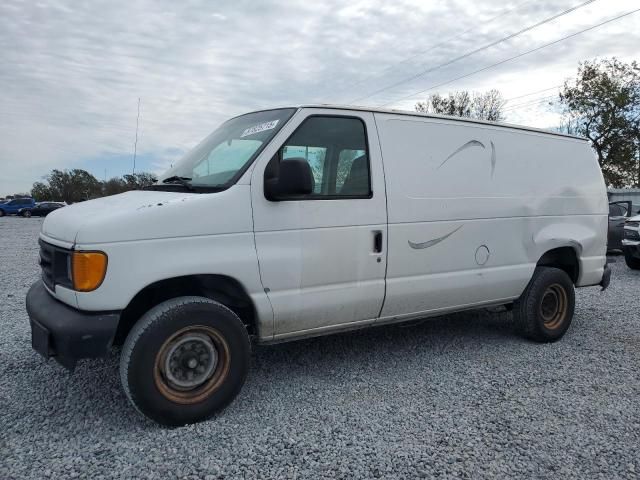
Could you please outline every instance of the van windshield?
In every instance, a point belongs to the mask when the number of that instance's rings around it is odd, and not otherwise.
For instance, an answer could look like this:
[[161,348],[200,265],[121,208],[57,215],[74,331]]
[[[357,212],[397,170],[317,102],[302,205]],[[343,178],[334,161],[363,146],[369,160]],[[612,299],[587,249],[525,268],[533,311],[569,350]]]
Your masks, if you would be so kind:
[[207,189],[223,189],[233,184],[293,114],[296,109],[278,109],[251,113],[228,120],[190,151],[170,169],[160,176],[157,183],[151,187],[155,189],[171,186],[187,188],[197,191],[207,191]]

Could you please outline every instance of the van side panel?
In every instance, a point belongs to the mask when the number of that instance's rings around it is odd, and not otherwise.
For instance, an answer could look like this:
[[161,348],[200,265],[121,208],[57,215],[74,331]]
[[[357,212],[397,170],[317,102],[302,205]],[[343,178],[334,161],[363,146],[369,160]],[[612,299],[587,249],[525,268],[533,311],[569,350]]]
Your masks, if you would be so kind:
[[607,200],[604,182],[597,162],[586,142],[569,138],[482,124],[472,124],[428,118],[375,114],[382,148],[388,196],[389,239],[386,301],[382,313],[382,319],[513,300],[521,294],[531,277],[537,261],[548,250],[563,246],[574,247],[581,266],[578,285],[598,284],[606,261]]

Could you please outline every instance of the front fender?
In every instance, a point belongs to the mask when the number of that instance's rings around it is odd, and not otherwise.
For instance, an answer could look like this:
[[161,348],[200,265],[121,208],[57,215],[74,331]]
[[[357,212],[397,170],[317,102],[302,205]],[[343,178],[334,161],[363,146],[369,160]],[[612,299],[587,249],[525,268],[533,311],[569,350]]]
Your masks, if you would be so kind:
[[[253,233],[249,232],[173,238],[103,244],[92,244],[90,249],[104,251],[108,257],[107,273],[101,286],[93,292],[77,292],[78,309],[90,311],[113,310],[122,310],[129,304],[136,294],[151,284],[167,279],[184,276],[215,274],[230,277],[239,282],[251,298],[256,310],[257,320],[260,324],[261,331],[268,336],[273,328],[273,314],[270,303],[261,284]],[[83,250],[83,245],[76,245],[79,250]]]

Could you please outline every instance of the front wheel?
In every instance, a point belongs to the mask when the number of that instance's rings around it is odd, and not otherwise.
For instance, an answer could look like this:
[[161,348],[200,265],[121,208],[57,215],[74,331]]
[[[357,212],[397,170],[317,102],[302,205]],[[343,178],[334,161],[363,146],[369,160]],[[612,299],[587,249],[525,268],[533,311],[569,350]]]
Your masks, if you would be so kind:
[[538,342],[553,342],[559,340],[567,331],[571,323],[575,306],[575,293],[573,284],[567,273],[562,270],[551,267],[536,267],[533,276],[522,295],[514,304],[514,318],[517,328],[525,337]]
[[5,214],[4,210],[1,210],[0,208],[0,217],[4,217],[5,215]]
[[207,419],[230,403],[240,391],[248,372],[250,356],[250,342],[245,326],[235,313],[219,303],[204,297],[180,297],[163,302],[153,308],[140,319],[128,335],[122,350],[120,362],[120,375],[125,394],[140,413],[161,424],[175,426],[198,422]]
[[22,211],[22,216],[28,218],[30,218],[32,216],[32,212],[28,210],[27,210],[23,212]]

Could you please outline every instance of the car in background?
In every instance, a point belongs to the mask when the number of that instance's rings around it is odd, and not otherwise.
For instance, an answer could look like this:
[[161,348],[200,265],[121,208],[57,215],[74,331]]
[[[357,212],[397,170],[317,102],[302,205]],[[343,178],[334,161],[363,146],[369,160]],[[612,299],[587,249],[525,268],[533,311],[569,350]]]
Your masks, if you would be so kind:
[[634,270],[640,270],[640,215],[637,215],[628,219],[625,223],[623,231],[624,231],[624,237],[622,241],[622,246],[625,257],[625,261],[628,267]]
[[7,215],[16,215],[23,209],[28,208],[32,208],[35,206],[35,202],[33,198],[19,198],[17,199],[13,199],[1,204],[0,205],[0,217]]
[[18,214],[24,217],[39,216],[43,217],[47,215],[53,211],[65,206],[65,204],[57,202],[41,202],[32,207],[24,208],[19,210]]
[[632,203],[628,201],[609,202],[608,232],[607,251],[618,250],[622,250],[622,242],[624,234],[624,228],[626,220],[632,215]]

